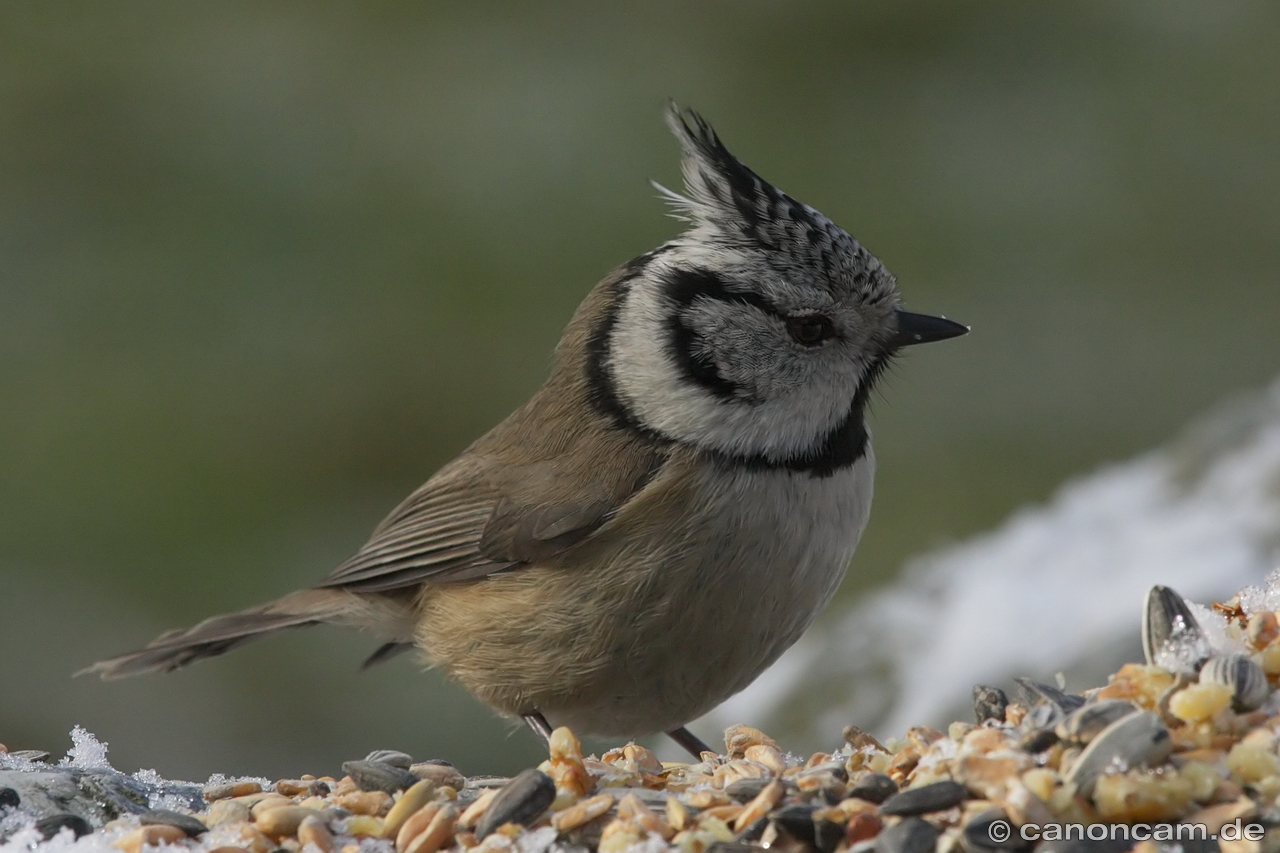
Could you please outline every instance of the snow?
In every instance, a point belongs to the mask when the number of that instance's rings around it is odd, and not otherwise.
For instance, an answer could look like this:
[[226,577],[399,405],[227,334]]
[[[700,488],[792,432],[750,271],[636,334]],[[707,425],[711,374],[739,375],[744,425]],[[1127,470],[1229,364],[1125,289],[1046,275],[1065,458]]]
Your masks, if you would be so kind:
[[1277,569],[1267,576],[1265,584],[1261,587],[1250,585],[1241,590],[1239,594],[1240,605],[1245,612],[1251,615],[1261,612],[1280,610],[1280,569]]
[[75,768],[84,770],[101,769],[113,769],[107,759],[108,745],[100,741],[96,737],[81,726],[75,725],[71,733],[72,746],[67,755],[59,762],[58,766]]
[[[15,809],[0,809],[0,853],[18,853],[28,851],[35,853],[120,853],[111,843],[139,826],[137,817],[126,818],[106,831],[100,830],[77,840],[68,828],[45,841],[33,825],[37,816],[22,805]],[[34,762],[18,756],[0,754],[0,769],[22,771],[82,771],[102,773],[119,773],[108,761],[108,744],[77,724],[70,734],[72,744],[66,756],[55,762],[48,763]],[[199,785],[181,780],[167,780],[153,769],[143,769],[131,774],[131,778],[146,787],[149,808],[189,813],[193,795],[198,798]],[[237,781],[256,781],[266,786],[271,782],[260,777],[226,776],[219,774],[210,778],[209,784]],[[216,829],[201,840],[212,842],[216,836]],[[216,844],[202,844],[196,849],[212,849]]]
[[95,832],[77,839],[70,829],[65,828],[48,840],[43,839],[40,833],[32,826],[18,831],[0,846],[2,853],[23,853],[27,851],[34,853],[121,853],[118,849],[112,846],[113,842],[129,832],[133,827],[121,827],[103,832]]

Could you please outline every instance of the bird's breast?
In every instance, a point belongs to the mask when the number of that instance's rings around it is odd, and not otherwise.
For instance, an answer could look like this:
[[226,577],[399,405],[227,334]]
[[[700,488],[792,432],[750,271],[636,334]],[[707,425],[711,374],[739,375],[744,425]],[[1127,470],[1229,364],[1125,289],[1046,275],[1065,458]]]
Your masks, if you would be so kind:
[[832,597],[844,575],[868,517],[872,493],[873,460],[869,454],[859,462],[826,478],[782,470],[708,469],[690,514],[695,519],[688,534],[692,548],[670,553],[666,575],[671,623],[682,626],[671,634],[688,649],[700,649],[697,664],[672,663],[681,656],[677,647],[666,649],[667,665],[693,679],[699,669],[722,672],[724,698],[744,687],[800,637]]
[[873,462],[870,453],[854,464],[823,478],[786,470],[707,464],[705,460],[678,458],[590,539],[551,563],[520,569],[472,585],[444,586],[425,597],[421,638],[428,654],[482,698],[509,714],[537,710],[581,733],[632,737],[681,726],[745,687],[801,635],[835,593],[866,522],[871,501]]

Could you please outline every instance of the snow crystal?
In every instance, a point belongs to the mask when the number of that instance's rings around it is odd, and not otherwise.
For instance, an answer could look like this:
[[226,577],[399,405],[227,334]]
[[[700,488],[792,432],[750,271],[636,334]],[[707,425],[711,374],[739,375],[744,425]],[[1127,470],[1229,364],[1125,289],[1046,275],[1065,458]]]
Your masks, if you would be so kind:
[[1234,622],[1229,622],[1225,616],[1211,607],[1188,601],[1189,607],[1200,626],[1205,639],[1214,653],[1250,653],[1254,650],[1247,645],[1244,635]]
[[357,845],[360,853],[392,853],[393,849],[392,841],[368,836],[360,836],[352,837],[347,832],[347,824],[350,818],[339,820],[335,825],[337,830],[339,844],[334,844],[344,849],[351,845]]
[[59,762],[59,766],[88,770],[93,769],[113,769],[107,759],[108,745],[104,742],[99,741],[94,735],[81,726],[75,725],[71,733],[72,746],[66,757]]
[[665,853],[668,847],[667,842],[659,835],[650,831],[643,839],[630,844],[626,848],[626,853]]
[[516,840],[516,846],[519,853],[545,853],[558,836],[558,831],[553,827],[542,827],[542,828],[520,834]]
[[1190,601],[1186,602],[1201,630],[1197,631],[1185,624],[1181,616],[1175,616],[1169,637],[1161,648],[1154,652],[1154,663],[1172,673],[1195,673],[1201,661],[1218,651],[1234,650],[1232,640],[1227,635],[1226,619],[1209,608]]
[[1239,601],[1242,609],[1250,615],[1261,612],[1280,610],[1280,568],[1276,568],[1268,574],[1263,587],[1253,586],[1246,586],[1239,592]]

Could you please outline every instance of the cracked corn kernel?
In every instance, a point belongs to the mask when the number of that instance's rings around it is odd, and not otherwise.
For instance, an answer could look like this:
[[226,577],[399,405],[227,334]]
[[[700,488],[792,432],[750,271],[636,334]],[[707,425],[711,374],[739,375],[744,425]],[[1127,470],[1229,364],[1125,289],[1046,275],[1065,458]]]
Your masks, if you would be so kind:
[[1230,705],[1232,697],[1232,689],[1226,685],[1214,683],[1198,683],[1189,686],[1173,694],[1168,701],[1169,712],[1185,722],[1196,723],[1207,721]]
[[1231,772],[1233,780],[1246,785],[1257,783],[1267,778],[1280,775],[1280,761],[1274,753],[1259,745],[1241,742],[1232,747],[1227,757],[1227,765]]
[[1192,786],[1192,796],[1196,801],[1205,802],[1212,798],[1214,792],[1223,778],[1216,769],[1210,765],[1200,761],[1191,760],[1185,763],[1178,771],[1179,775]]
[[1132,771],[1125,773],[1099,776],[1096,783],[1093,798],[1101,817],[1107,820],[1129,822],[1151,822],[1174,819],[1187,813],[1193,804],[1193,784],[1176,773],[1160,771]]

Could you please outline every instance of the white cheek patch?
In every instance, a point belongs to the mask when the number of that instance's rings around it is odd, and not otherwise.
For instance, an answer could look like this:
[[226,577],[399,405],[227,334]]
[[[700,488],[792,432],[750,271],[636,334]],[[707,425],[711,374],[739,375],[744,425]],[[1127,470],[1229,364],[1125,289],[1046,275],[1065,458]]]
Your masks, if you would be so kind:
[[[686,377],[671,352],[675,305],[664,296],[658,282],[663,271],[655,269],[652,276],[635,282],[624,296],[610,335],[607,365],[619,398],[640,424],[672,439],[735,455],[749,456],[762,455],[779,461],[807,454],[846,418],[860,378],[854,365],[848,363],[835,372],[813,362],[805,363],[780,350],[770,351],[769,342],[778,340],[776,331],[765,328],[727,331],[724,346],[741,354],[725,371],[726,378],[748,389],[770,384],[770,397],[761,402],[720,398]],[[723,310],[723,306],[699,306],[697,301],[688,311]]]
[[667,324],[672,308],[661,296],[656,287],[637,284],[626,293],[611,331],[606,364],[620,397],[644,425],[676,437],[667,428],[671,419],[684,409],[677,399],[688,394],[668,351],[670,332]]

